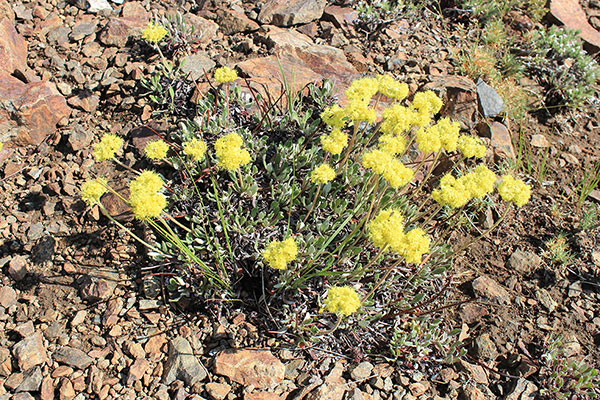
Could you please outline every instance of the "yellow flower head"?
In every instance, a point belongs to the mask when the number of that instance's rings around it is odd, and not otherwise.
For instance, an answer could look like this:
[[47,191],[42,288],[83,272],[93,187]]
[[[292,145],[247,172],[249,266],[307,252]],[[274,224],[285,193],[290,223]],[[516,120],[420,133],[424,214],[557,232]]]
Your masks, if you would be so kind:
[[165,196],[160,193],[156,193],[149,191],[138,191],[134,192],[132,191],[129,198],[129,203],[136,219],[146,220],[158,217],[166,206],[167,202]]
[[154,193],[159,191],[163,188],[164,183],[162,179],[156,172],[152,171],[145,170],[133,180],[130,184],[130,192],[134,193],[143,192],[150,192]]
[[440,111],[443,104],[442,100],[432,91],[430,89],[429,91],[421,92],[416,93],[411,104],[411,108],[416,109],[425,114],[432,115],[436,114]]
[[435,127],[431,127],[427,129],[419,129],[416,134],[416,141],[418,145],[419,150],[426,154],[438,152],[441,148],[442,144],[438,129],[433,128]]
[[159,139],[160,140],[149,141],[144,148],[144,152],[147,157],[154,160],[160,160],[166,157],[169,146],[167,143]]
[[214,74],[214,78],[217,82],[221,83],[225,83],[233,81],[237,79],[238,77],[237,71],[228,67],[224,66],[219,68],[215,70]]
[[100,142],[94,145],[94,155],[97,161],[108,160],[114,158],[115,154],[120,153],[124,142],[123,139],[115,135],[110,134],[106,134],[102,137]]
[[313,183],[317,183],[324,184],[334,179],[336,175],[335,171],[327,164],[325,163],[320,165],[313,170],[311,174],[311,179]]
[[429,252],[430,246],[430,240],[423,229],[419,228],[415,228],[405,234],[400,235],[398,240],[393,243],[392,249],[404,257],[407,263],[420,263],[423,255]]
[[87,181],[82,185],[81,190],[81,197],[89,207],[99,203],[102,196],[107,190],[107,181],[102,178],[98,178],[93,180]]
[[506,201],[510,201],[514,202],[517,207],[521,207],[526,204],[529,200],[531,196],[531,186],[527,185],[521,179],[516,179],[510,175],[504,175],[500,184],[498,185],[497,190],[501,197]]
[[365,102],[358,100],[352,100],[344,109],[345,114],[351,121],[355,122],[359,122],[364,121],[370,123],[375,123],[377,116],[375,109],[369,107],[367,102]]
[[378,91],[385,96],[397,100],[402,100],[407,96],[409,92],[409,86],[405,83],[396,81],[394,78],[388,75],[377,75],[378,85]]
[[353,288],[346,286],[342,287],[331,287],[324,301],[324,309],[330,312],[345,316],[348,316],[356,312],[361,306],[361,302],[358,293]]
[[288,263],[296,259],[298,250],[297,245],[294,239],[291,237],[282,241],[273,241],[268,245],[263,254],[265,261],[273,268],[281,270],[286,269]]
[[372,98],[377,92],[379,88],[379,81],[375,78],[366,77],[360,79],[354,80],[346,90],[345,94],[350,103],[355,102],[363,103],[367,107]]
[[4,145],[1,141],[0,144],[0,151],[2,151]]
[[376,217],[368,225],[370,239],[376,247],[383,248],[387,246],[392,246],[403,234],[403,217],[398,209],[381,210]]
[[393,189],[397,189],[399,187],[404,186],[410,182],[414,176],[414,171],[410,168],[407,167],[398,160],[394,158],[388,166],[388,169],[383,172],[384,179],[388,182]]
[[409,130],[411,127],[415,118],[415,111],[397,104],[395,104],[383,110],[382,115],[383,120],[380,126],[380,131],[384,134],[400,135]]
[[464,157],[469,158],[473,157],[478,158],[483,158],[486,153],[486,147],[483,143],[481,139],[473,136],[463,135],[458,139],[458,150],[462,153]]
[[243,165],[248,164],[251,160],[250,154],[246,149],[242,148],[243,144],[243,141],[240,135],[236,133],[230,133],[218,139],[215,143],[215,151],[218,158],[218,165],[230,171],[236,170]]
[[458,208],[468,203],[471,198],[471,193],[465,185],[465,180],[457,179],[449,173],[440,179],[440,186],[432,192],[432,196],[435,201],[442,205],[446,205],[452,208]]
[[345,126],[346,120],[346,114],[344,110],[339,105],[335,104],[329,107],[328,107],[320,114],[321,118],[325,124],[334,128],[341,128]]
[[147,26],[142,32],[142,38],[150,43],[157,43],[161,41],[168,32],[163,26],[150,22]]
[[442,146],[446,151],[451,152],[456,151],[459,138],[460,123],[451,121],[449,118],[442,118],[433,126],[429,129],[436,129],[440,138]]
[[495,182],[497,178],[495,173],[487,168],[484,164],[478,166],[471,172],[460,178],[461,181],[463,181],[472,198],[482,198],[487,194],[493,192]]
[[203,160],[205,156],[207,148],[206,143],[200,139],[195,138],[190,141],[184,143],[184,153],[190,157],[195,161],[199,162]]
[[388,169],[394,158],[390,153],[383,151],[379,149],[374,149],[365,153],[362,158],[362,163],[363,167],[370,169],[374,172],[378,174],[382,174]]
[[321,144],[324,150],[334,155],[340,154],[348,142],[348,136],[344,133],[338,128],[334,128],[330,134],[321,136]]
[[379,139],[379,148],[383,151],[392,155],[402,154],[406,151],[407,141],[406,136],[400,135],[383,134]]

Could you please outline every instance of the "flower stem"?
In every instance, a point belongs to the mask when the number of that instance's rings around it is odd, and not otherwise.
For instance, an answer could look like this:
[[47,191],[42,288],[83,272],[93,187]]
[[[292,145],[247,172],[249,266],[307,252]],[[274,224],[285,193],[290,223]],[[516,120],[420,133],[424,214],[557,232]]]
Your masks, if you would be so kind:
[[454,253],[459,253],[463,251],[472,244],[477,241],[483,238],[484,237],[498,226],[505,218],[508,213],[510,207],[508,204],[506,208],[502,215],[492,226],[475,238],[471,240],[457,250],[454,251]]
[[310,208],[303,221],[303,224],[307,221],[316,204],[318,197],[320,193],[321,187],[323,185],[319,185],[315,193],[315,196],[312,203]]

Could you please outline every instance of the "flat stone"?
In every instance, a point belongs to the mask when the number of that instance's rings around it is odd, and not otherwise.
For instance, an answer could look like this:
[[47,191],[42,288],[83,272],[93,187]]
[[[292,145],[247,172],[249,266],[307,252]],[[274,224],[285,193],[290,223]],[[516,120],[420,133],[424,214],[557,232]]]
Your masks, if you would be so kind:
[[12,7],[15,14],[18,19],[28,20],[32,20],[33,16],[31,8],[27,8],[22,4],[18,4]]
[[258,20],[263,24],[270,24],[285,27],[298,24],[305,24],[320,19],[327,4],[326,0],[266,0],[263,5],[258,16]]
[[11,277],[16,281],[20,281],[24,279],[28,272],[27,267],[27,262],[23,256],[17,255],[12,258],[9,262],[8,272]]
[[24,145],[39,145],[44,139],[55,131],[57,124],[68,117],[71,112],[63,96],[59,94],[54,84],[47,82],[32,82],[26,84],[14,77],[0,72],[0,125],[5,128],[6,135],[13,138],[14,143]]
[[552,313],[558,307],[558,303],[554,300],[548,291],[544,289],[537,289],[535,293],[536,297],[540,302],[548,311]]
[[480,78],[476,84],[479,103],[482,114],[487,118],[491,118],[495,117],[501,113],[506,108],[502,99],[494,89],[486,83]]
[[515,159],[516,155],[512,142],[511,136],[506,126],[499,122],[493,122],[489,129],[489,133],[491,141],[491,146],[496,157],[502,159],[506,158]]
[[68,141],[70,146],[73,151],[77,151],[88,148],[95,136],[93,131],[89,129],[85,129],[79,125],[75,125],[68,133]]
[[461,360],[459,362],[461,366],[475,382],[481,384],[485,385],[489,384],[489,380],[484,368],[478,365],[468,363],[468,362]]
[[35,328],[33,323],[34,322],[30,320],[18,325],[15,329],[15,333],[16,332],[23,338],[27,337],[35,333]]
[[478,336],[475,340],[475,347],[477,355],[481,359],[493,361],[498,357],[499,353],[497,348],[495,344],[488,333],[485,333]]
[[48,357],[45,345],[44,345],[42,336],[40,332],[37,332],[15,344],[12,350],[14,356],[21,371],[26,371],[38,365],[42,364],[48,360]]
[[205,384],[205,389],[211,398],[215,400],[221,400],[225,399],[231,390],[231,386],[227,384],[220,383],[214,382]]
[[27,371],[23,373],[23,379],[21,383],[16,390],[18,392],[24,392],[39,391],[42,381],[42,372],[40,367],[36,366]]
[[586,43],[600,49],[600,32],[593,28],[588,21],[587,15],[577,0],[552,0],[550,3],[550,11],[551,15],[562,23],[567,29],[576,30],[580,32],[579,35]]
[[93,363],[94,359],[81,350],[74,348],[66,346],[60,346],[53,352],[53,359],[58,362],[79,369],[84,370]]
[[505,400],[531,400],[535,399],[539,389],[535,384],[523,378],[519,378],[514,388],[505,398]]
[[216,64],[206,53],[200,52],[195,54],[183,57],[182,62],[181,70],[183,74],[188,77],[192,80],[197,80],[203,77],[207,74],[215,67]]
[[270,388],[281,382],[284,378],[285,374],[285,367],[281,361],[277,358],[268,350],[255,350],[231,349],[220,352],[216,357],[214,365],[216,374],[225,376],[234,381],[243,385],[252,385],[258,388]]
[[353,8],[349,7],[342,7],[335,5],[330,5],[325,8],[323,13],[322,20],[328,21],[333,23],[336,27],[345,30],[353,30],[353,24],[359,19],[359,15]]
[[97,108],[99,104],[99,96],[95,95],[88,91],[83,91],[74,96],[68,99],[67,102],[72,107],[80,109],[86,112],[90,113],[94,112]]
[[422,91],[432,90],[438,93],[443,100],[443,105],[440,111],[440,116],[449,117],[460,122],[462,127],[466,129],[471,129],[477,124],[477,96],[475,83],[471,80],[465,77],[453,75],[430,76],[430,82],[422,87]]
[[352,379],[359,381],[361,381],[367,379],[371,374],[373,369],[373,365],[370,363],[366,361],[359,363],[353,370],[352,368],[351,375]]
[[80,294],[83,300],[91,302],[106,300],[113,294],[117,282],[119,278],[118,273],[110,271],[96,271],[95,275],[87,274],[78,279],[78,283],[80,291]]
[[65,378],[62,378],[60,383],[59,392],[59,399],[62,400],[70,400],[75,398],[76,394],[72,383],[69,379]]
[[276,49],[288,47],[291,48],[306,48],[314,45],[313,39],[301,33],[294,29],[285,29],[274,26],[264,26],[260,32],[263,36],[263,40],[268,47]]
[[122,48],[126,45],[129,38],[135,35],[141,34],[141,31],[146,27],[149,20],[149,15],[133,15],[135,16],[123,17],[114,17],[110,19],[108,23],[99,35],[100,42],[108,46],[114,46]]
[[54,380],[50,377],[45,377],[42,381],[40,391],[40,399],[43,400],[54,400]]
[[540,266],[542,261],[541,258],[534,253],[518,249],[513,252],[508,261],[509,268],[524,274],[529,274],[534,271]]
[[4,72],[8,74],[19,73],[23,74],[28,69],[27,62],[27,42],[22,36],[18,34],[12,22],[9,19],[5,18],[0,21],[0,71]]
[[195,34],[199,36],[199,43],[204,44],[210,43],[214,39],[219,28],[218,24],[212,21],[197,15],[190,13],[186,13],[183,17],[185,21],[191,25],[195,28]]
[[258,391],[260,392],[256,392],[245,394],[244,396],[244,400],[283,400],[287,399],[287,394],[285,394],[279,395],[272,392],[264,391]]
[[232,35],[238,33],[242,33],[255,31],[259,29],[260,25],[246,16],[245,13],[231,9],[222,9],[217,11],[217,21],[222,32],[226,35]]
[[149,333],[150,337],[144,346],[144,350],[148,356],[152,357],[152,356],[160,354],[164,345],[167,341],[166,335],[163,333],[159,333],[155,332],[153,333]]
[[17,296],[15,291],[12,287],[8,286],[0,286],[0,306],[4,307],[4,308],[8,309],[12,307],[17,304]]
[[96,14],[97,13],[104,11],[112,11],[112,7],[108,1],[106,0],[87,0],[88,5],[86,9],[87,12]]
[[70,38],[75,41],[78,41],[96,32],[97,26],[97,22],[80,22],[73,26],[70,34]]
[[506,288],[492,279],[486,276],[481,276],[473,281],[472,284],[473,289],[477,295],[487,298],[501,304],[510,305],[512,297]]
[[127,375],[126,384],[131,386],[135,382],[142,379],[142,378],[148,369],[150,365],[148,361],[144,359],[136,359],[130,367]]
[[550,147],[550,144],[548,140],[544,135],[540,134],[536,134],[532,136],[531,143],[532,146],[540,148],[546,148]]
[[183,380],[187,385],[192,386],[197,382],[204,380],[207,376],[206,370],[200,363],[198,359],[194,354],[193,350],[189,342],[184,337],[175,337],[169,344],[169,353],[168,358],[164,365],[164,371],[162,379],[163,383],[168,385],[178,379]]

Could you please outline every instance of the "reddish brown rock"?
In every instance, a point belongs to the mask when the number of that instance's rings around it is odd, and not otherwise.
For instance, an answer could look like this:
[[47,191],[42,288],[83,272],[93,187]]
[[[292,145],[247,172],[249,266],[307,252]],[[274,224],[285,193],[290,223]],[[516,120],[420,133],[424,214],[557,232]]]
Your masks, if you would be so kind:
[[42,333],[37,332],[32,335],[22,340],[15,345],[12,350],[14,356],[21,371],[26,371],[37,365],[44,363],[48,360],[47,352],[43,342]]
[[67,105],[65,100],[58,92],[53,84],[49,82],[33,82],[26,84],[14,77],[0,72],[0,126],[5,133],[12,138],[15,143],[23,145],[38,145],[49,135],[54,132],[58,123],[70,116],[71,110]]
[[279,383],[283,380],[285,373],[285,366],[270,351],[264,350],[254,350],[233,349],[226,350],[218,354],[215,360],[215,372],[216,374],[225,376],[234,381],[243,385],[252,385],[258,388],[269,388]]
[[266,0],[258,16],[259,21],[264,24],[271,24],[284,27],[299,24],[304,24],[319,19],[323,14],[324,9],[326,5],[326,0]]
[[359,17],[357,12],[353,9],[349,7],[342,7],[334,5],[330,5],[325,8],[322,19],[326,21],[332,22],[336,27],[349,31],[354,29],[353,24],[357,21]]
[[45,377],[42,381],[40,391],[40,399],[43,400],[53,400],[54,398],[54,380],[50,377]]
[[16,281],[20,281],[25,278],[26,274],[28,273],[27,266],[27,262],[22,256],[18,255],[12,258],[9,262],[9,266],[8,271],[9,275]]
[[244,400],[283,400],[287,398],[287,394],[279,395],[278,395],[274,393],[264,391],[262,392],[258,392],[247,394],[244,396]]
[[23,74],[27,67],[27,43],[23,37],[18,34],[13,24],[8,18],[0,19],[0,71],[10,74],[17,73]]
[[230,35],[242,32],[249,32],[258,30],[260,26],[254,21],[248,18],[243,12],[230,9],[225,10],[223,9],[217,11],[217,20],[222,32],[226,35]]
[[481,276],[473,281],[472,284],[473,289],[476,294],[481,297],[487,298],[494,301],[498,304],[510,305],[512,297],[506,288],[492,279],[486,276]]
[[505,158],[509,158],[513,159],[517,157],[514,149],[511,136],[506,126],[499,122],[493,122],[491,126],[485,128],[484,136],[491,138],[491,146],[494,153],[495,157],[500,159]]
[[14,24],[15,18],[15,14],[11,6],[7,0],[0,0],[0,20],[6,19],[12,24]]
[[262,39],[269,48],[278,49],[287,47],[292,48],[306,48],[314,45],[313,39],[301,33],[294,29],[285,29],[274,26],[266,26],[261,29]]
[[144,359],[138,359],[130,366],[126,381],[127,385],[130,385],[142,378],[148,369],[150,365],[148,361]]
[[477,95],[475,83],[471,80],[464,77],[452,75],[433,76],[430,82],[423,86],[422,90],[433,90],[439,93],[445,103],[440,111],[440,115],[449,117],[458,120],[464,128],[469,129],[476,125],[477,117]]
[[205,389],[211,398],[215,400],[221,400],[225,399],[231,390],[231,386],[223,383],[212,382],[206,384]]
[[203,44],[209,43],[215,38],[217,30],[219,29],[219,25],[212,21],[202,17],[194,14],[189,13],[184,15],[184,20],[195,28],[195,34],[200,36],[199,42]]
[[600,49],[600,33],[590,25],[585,12],[577,0],[552,0],[550,3],[550,13],[563,24],[564,24],[566,28],[580,31],[579,35],[586,43]]
[[139,35],[143,29],[147,26],[151,15],[146,11],[140,3],[136,2],[131,2],[124,5],[121,17],[111,18],[100,34],[99,38],[102,43],[108,46],[114,46],[121,47],[125,46],[130,37],[135,35]]

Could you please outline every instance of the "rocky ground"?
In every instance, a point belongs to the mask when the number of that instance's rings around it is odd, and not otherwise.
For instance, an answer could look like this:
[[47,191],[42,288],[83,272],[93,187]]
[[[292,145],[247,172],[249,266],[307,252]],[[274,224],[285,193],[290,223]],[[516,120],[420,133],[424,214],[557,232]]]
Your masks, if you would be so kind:
[[[425,9],[372,32],[357,24],[357,14],[347,4],[330,5],[321,0],[292,0],[284,4],[219,0],[179,4],[162,1],[50,0],[0,1],[0,142],[6,143],[0,154],[0,238],[0,399],[242,399],[380,399],[502,398],[514,400],[532,398],[539,391],[540,348],[551,331],[565,335],[569,353],[599,357],[600,324],[598,283],[600,254],[597,249],[598,232],[575,232],[577,220],[568,205],[555,211],[553,200],[568,192],[571,176],[579,176],[598,156],[598,118],[593,114],[562,113],[541,123],[531,145],[556,152],[550,184],[539,185],[530,209],[512,216],[511,222],[494,237],[457,261],[457,280],[448,301],[469,297],[475,301],[445,311],[451,325],[462,327],[469,356],[430,375],[413,364],[394,365],[380,356],[337,354],[315,346],[307,348],[260,330],[259,316],[243,310],[221,313],[211,308],[198,312],[170,307],[144,289],[152,270],[138,247],[127,235],[101,217],[98,208],[87,209],[79,198],[79,185],[91,177],[90,169],[94,162],[89,146],[104,132],[135,133],[135,129],[152,121],[148,104],[139,94],[139,80],[157,69],[157,59],[138,36],[151,17],[178,12],[200,33],[183,65],[191,80],[203,81],[204,73],[220,65],[235,66],[258,90],[279,95],[280,64],[298,89],[310,82],[330,77],[340,88],[362,73],[390,72],[409,83],[412,93],[421,87],[439,90],[446,98],[444,113],[459,119],[464,127],[474,129],[490,122],[481,134],[488,137],[497,160],[515,157],[510,121],[493,118],[500,101],[494,91],[457,74],[456,38],[435,14]],[[566,277],[555,274],[543,254],[542,239],[560,230],[570,231],[578,252],[576,265]],[[592,25],[578,14],[564,12],[578,2],[552,2],[552,13],[565,24],[580,28],[591,46],[599,43],[597,7],[592,2],[584,4]],[[116,201],[108,199],[106,206],[116,216],[123,212]],[[132,139],[125,157],[134,158],[136,143]],[[121,171],[104,171],[117,179]]]

